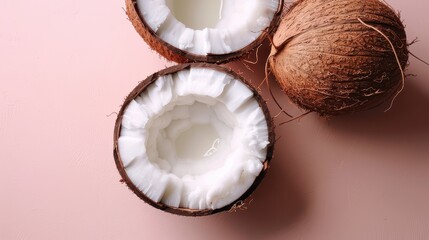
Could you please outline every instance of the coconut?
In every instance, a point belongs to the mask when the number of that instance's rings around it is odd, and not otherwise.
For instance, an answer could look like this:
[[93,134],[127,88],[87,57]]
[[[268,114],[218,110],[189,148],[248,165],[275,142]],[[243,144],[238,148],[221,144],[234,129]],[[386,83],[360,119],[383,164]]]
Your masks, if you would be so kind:
[[156,208],[175,214],[190,216],[208,215],[233,208],[244,201],[258,185],[267,171],[273,152],[274,140],[274,126],[265,102],[255,89],[244,79],[235,73],[220,66],[202,64],[185,64],[168,68],[152,75],[138,85],[127,97],[117,117],[114,134],[114,156],[116,165],[123,180],[133,192],[143,200]]
[[273,39],[273,45],[269,61],[271,69],[281,87],[291,100],[304,109],[317,112],[323,115],[336,115],[370,109],[390,100],[402,90],[404,77],[403,71],[408,61],[408,54],[405,30],[400,18],[389,6],[378,0],[299,0],[291,6],[283,18]]
[[274,31],[277,25],[284,1],[278,0],[255,0],[251,1],[245,0],[126,0],[127,12],[130,20],[137,31],[150,47],[169,60],[181,63],[192,62],[199,62],[222,63],[241,57],[262,43],[266,36]]

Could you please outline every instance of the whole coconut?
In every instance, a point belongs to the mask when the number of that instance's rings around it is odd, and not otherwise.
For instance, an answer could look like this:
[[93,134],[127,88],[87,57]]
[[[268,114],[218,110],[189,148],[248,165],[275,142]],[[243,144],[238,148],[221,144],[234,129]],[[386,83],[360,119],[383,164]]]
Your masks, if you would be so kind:
[[323,115],[336,115],[370,109],[375,107],[392,98],[402,89],[404,76],[403,72],[408,60],[408,54],[405,30],[400,18],[390,7],[378,0],[300,0],[291,6],[282,20],[278,29],[273,38],[273,45],[269,61],[272,70],[281,87],[290,98],[294,102],[304,109],[317,112]]

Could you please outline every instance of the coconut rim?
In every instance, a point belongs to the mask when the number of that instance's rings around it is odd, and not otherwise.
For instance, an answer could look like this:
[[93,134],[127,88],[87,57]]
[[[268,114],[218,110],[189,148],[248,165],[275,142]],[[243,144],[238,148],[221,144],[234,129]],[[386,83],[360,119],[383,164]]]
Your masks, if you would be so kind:
[[[274,123],[267,106],[266,102],[254,87],[244,78],[230,69],[213,64],[201,63],[189,63],[185,64],[181,64],[164,69],[151,75],[137,85],[126,98],[123,103],[119,112],[115,123],[113,141],[114,139],[114,148],[113,153],[116,166],[122,178],[122,181],[126,183],[129,189],[133,191],[137,196],[147,203],[156,208],[173,214],[185,216],[205,216],[233,209],[236,204],[241,202],[250,196],[260,183],[264,177],[269,167],[270,162],[273,156],[274,150],[275,138]],[[122,120],[124,113],[130,102],[142,93],[153,83],[160,77],[178,72],[185,69],[189,69],[192,68],[207,68],[226,73],[247,86],[253,93],[253,98],[257,101],[265,116],[268,129],[268,137],[269,143],[267,146],[267,152],[265,160],[263,163],[263,168],[250,187],[246,191],[245,193],[231,203],[219,209],[201,209],[203,210],[176,207],[172,207],[160,202],[155,202],[138,189],[129,178],[125,170],[119,151],[118,144],[118,140],[120,136],[122,124]]]
[[[165,49],[172,54],[177,56],[173,61],[186,63],[191,62],[204,62],[220,64],[235,60],[244,56],[263,43],[267,36],[272,36],[276,30],[280,22],[284,4],[284,0],[279,0],[278,7],[268,27],[264,30],[262,30],[260,35],[254,41],[242,48],[233,52],[224,54],[215,54],[199,55],[182,50],[168,43],[159,37],[149,26],[145,20],[141,15],[138,7],[137,0],[126,0],[126,5],[127,9],[126,12],[129,18],[136,30],[141,36],[146,35],[140,31],[148,33],[150,38],[154,39],[158,43],[167,48]],[[164,51],[161,51],[155,47],[152,47],[161,55],[169,60],[173,60],[163,54]],[[139,30],[136,25],[141,26],[143,30]],[[146,37],[142,38],[147,42]],[[138,15],[138,18],[134,17]]]

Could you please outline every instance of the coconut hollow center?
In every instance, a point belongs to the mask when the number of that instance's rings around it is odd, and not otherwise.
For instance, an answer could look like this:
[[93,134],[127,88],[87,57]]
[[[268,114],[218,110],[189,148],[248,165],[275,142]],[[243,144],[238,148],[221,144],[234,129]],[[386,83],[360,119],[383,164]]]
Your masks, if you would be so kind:
[[149,150],[151,156],[150,159],[166,171],[180,177],[187,176],[197,176],[214,170],[223,166],[225,162],[225,157],[229,154],[230,150],[229,146],[233,130],[218,118],[215,111],[219,111],[226,112],[226,108],[222,103],[215,106],[210,106],[200,102],[196,102],[191,105],[186,106],[190,114],[185,120],[179,118],[183,113],[183,107],[177,107],[160,116],[156,121],[161,122],[168,122],[165,118],[173,118],[165,128],[158,128],[156,122],[153,126],[157,130],[151,130],[151,138],[156,136],[156,153]]
[[216,130],[209,124],[195,124],[187,130],[181,134],[179,136],[175,141],[176,149],[179,159],[196,161],[207,158],[215,153],[218,149],[218,145],[221,140]]
[[166,3],[169,8],[176,19],[181,22],[187,27],[196,30],[201,30],[207,28],[214,28],[217,24],[221,18],[222,6],[223,0],[167,0]]

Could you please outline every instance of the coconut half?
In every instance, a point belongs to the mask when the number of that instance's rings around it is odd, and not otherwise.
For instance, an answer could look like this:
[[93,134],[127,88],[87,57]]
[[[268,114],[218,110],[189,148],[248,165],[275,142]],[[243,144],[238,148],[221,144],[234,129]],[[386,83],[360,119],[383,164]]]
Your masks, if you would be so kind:
[[266,36],[274,31],[277,25],[283,5],[283,0],[126,0],[128,17],[137,31],[149,45],[153,49],[169,60],[177,62],[201,62],[222,63],[240,57],[262,43]]
[[207,215],[230,209],[237,203],[248,197],[265,175],[273,152],[274,140],[273,123],[264,100],[248,82],[230,70],[210,64],[184,64],[166,69],[151,76],[137,86],[126,99],[118,115],[115,127],[114,140],[114,155],[117,167],[123,179],[132,191],[145,201],[155,207],[171,213],[192,216]]

